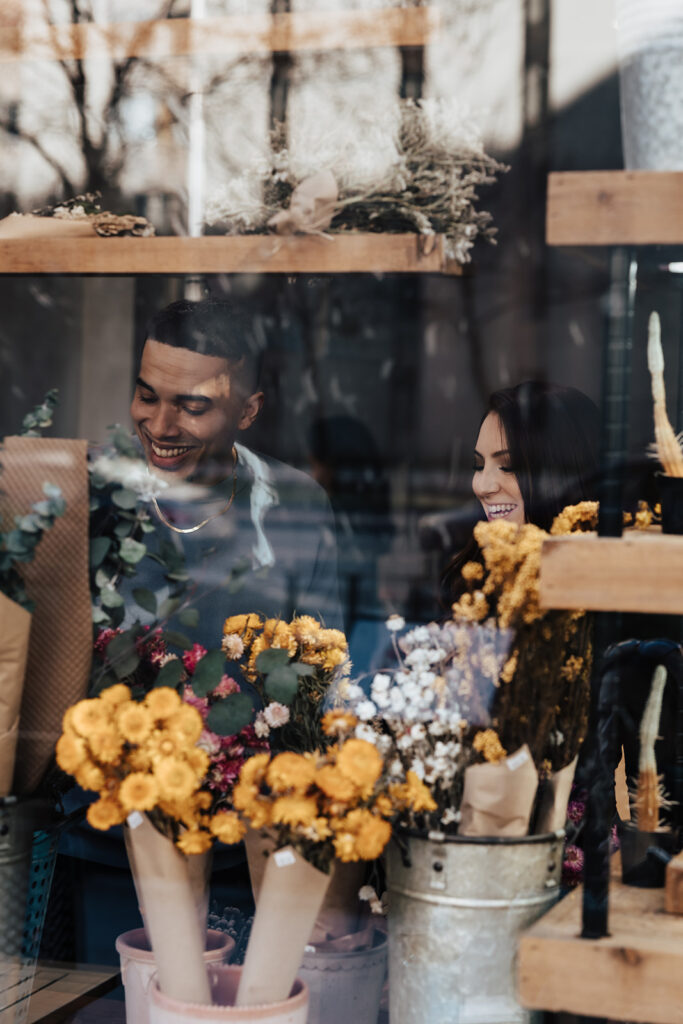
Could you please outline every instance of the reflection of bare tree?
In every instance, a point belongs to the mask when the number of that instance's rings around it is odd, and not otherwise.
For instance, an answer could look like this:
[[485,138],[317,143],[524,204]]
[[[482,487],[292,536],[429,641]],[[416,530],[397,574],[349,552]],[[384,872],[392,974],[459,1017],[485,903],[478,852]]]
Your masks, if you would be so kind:
[[[7,104],[0,118],[0,131],[31,148],[50,166],[57,176],[60,199],[84,191],[101,191],[109,203],[120,194],[120,175],[135,145],[127,129],[127,103],[135,93],[156,97],[166,127],[181,118],[185,102],[182,85],[157,63],[138,57],[93,61],[75,60],[54,34],[54,60],[49,63],[51,69],[58,68],[61,73],[61,82],[49,76],[45,82],[54,81],[56,91],[62,88],[69,110],[51,93],[50,85],[37,83],[32,93],[25,89],[19,102]],[[95,22],[90,0],[68,0],[70,23],[75,26]],[[156,14],[157,20],[177,16],[178,0],[164,0]],[[72,146],[52,144],[60,126]],[[51,12],[50,0],[41,0],[45,19],[49,25]],[[26,117],[21,105],[31,102],[30,114]],[[46,62],[36,66],[41,77],[45,74]]]

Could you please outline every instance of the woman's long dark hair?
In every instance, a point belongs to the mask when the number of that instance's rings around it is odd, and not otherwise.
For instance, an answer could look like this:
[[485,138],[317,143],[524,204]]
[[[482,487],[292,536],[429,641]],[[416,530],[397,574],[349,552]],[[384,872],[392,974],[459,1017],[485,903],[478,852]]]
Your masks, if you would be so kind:
[[[522,493],[526,520],[548,531],[554,518],[566,506],[585,500],[598,500],[600,412],[590,398],[575,388],[534,381],[526,381],[515,386],[497,391],[491,395],[480,425],[490,413],[496,413],[500,419],[510,457],[510,464]],[[460,571],[464,563],[477,553],[473,539],[448,565],[442,577],[442,599],[449,605],[460,591]]]

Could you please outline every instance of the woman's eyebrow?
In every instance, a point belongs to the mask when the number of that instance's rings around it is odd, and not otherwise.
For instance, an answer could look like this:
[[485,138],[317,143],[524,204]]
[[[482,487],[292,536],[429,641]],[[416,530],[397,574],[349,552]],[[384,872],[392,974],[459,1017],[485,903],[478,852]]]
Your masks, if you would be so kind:
[[497,458],[502,456],[506,456],[510,454],[509,449],[504,449],[492,453],[492,458]]

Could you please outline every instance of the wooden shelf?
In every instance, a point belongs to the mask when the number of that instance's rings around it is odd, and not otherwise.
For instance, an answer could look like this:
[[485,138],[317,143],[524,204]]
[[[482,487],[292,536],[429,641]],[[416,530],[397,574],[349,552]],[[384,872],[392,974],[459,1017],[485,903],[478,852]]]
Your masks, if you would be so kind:
[[540,575],[540,602],[543,607],[611,611],[683,614],[683,536],[662,535],[658,530],[644,531],[627,531],[621,538],[600,538],[595,534],[580,534],[550,538],[543,545]]
[[551,173],[548,180],[546,237],[549,246],[582,246],[672,244],[683,244],[683,172],[619,171],[593,172]]
[[427,273],[462,274],[462,265],[445,257],[443,236],[436,236],[429,252],[424,251],[424,236],[413,234],[348,233],[330,237],[261,235],[239,236],[125,238],[90,238],[0,239],[0,274],[87,274],[100,275],[248,273]]
[[580,888],[562,900],[521,937],[518,958],[518,994],[521,1002],[526,1008],[656,1024],[683,1023],[683,916],[664,913],[664,889],[642,889],[625,886],[615,876],[610,881],[609,936],[598,940],[580,939],[582,892]]
[[126,23],[92,23],[45,25],[22,32],[21,26],[0,28],[0,60],[77,60],[96,57],[120,60],[130,57],[155,59],[196,54],[226,56],[241,54],[265,54],[278,51],[322,50],[395,46],[419,46],[430,43],[441,25],[440,10],[432,7],[368,10],[282,13],[271,15],[247,15],[202,19],[172,19]]

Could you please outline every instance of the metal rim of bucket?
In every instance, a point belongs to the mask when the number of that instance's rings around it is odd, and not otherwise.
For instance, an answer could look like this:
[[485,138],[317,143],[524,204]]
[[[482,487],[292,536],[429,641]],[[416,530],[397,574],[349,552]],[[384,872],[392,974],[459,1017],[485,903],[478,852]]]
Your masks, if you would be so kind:
[[500,845],[504,846],[540,844],[554,841],[564,841],[565,835],[564,829],[546,833],[521,836],[469,836],[451,835],[434,831],[427,832],[417,829],[402,829],[392,839],[400,847],[402,837],[419,839],[437,843],[446,843],[466,845]]

